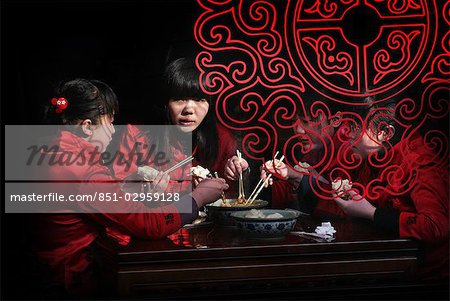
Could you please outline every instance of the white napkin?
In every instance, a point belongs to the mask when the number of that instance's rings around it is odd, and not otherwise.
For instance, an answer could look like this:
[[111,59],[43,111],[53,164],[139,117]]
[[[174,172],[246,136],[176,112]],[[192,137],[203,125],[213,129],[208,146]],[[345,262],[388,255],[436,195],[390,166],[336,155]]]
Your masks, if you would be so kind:
[[335,228],[332,226],[330,222],[322,222],[321,226],[317,226],[315,230],[315,233],[324,237],[325,238],[329,237],[333,237],[336,232]]

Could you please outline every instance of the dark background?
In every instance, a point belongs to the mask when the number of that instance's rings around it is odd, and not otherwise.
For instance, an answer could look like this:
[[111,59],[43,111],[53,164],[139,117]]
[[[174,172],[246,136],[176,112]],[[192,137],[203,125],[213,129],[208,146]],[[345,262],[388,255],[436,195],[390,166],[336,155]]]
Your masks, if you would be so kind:
[[[1,0],[1,110],[2,124],[42,124],[41,108],[53,97],[53,88],[59,81],[79,77],[102,80],[111,86],[118,96],[120,104],[120,111],[116,118],[115,124],[137,123],[162,124],[163,117],[156,108],[161,106],[158,85],[165,63],[173,58],[184,55],[194,55],[198,51],[193,36],[193,27],[200,10],[195,0],[59,0],[47,1]],[[2,214],[1,221],[1,299],[30,298],[34,296],[26,290],[35,279],[31,279],[23,272],[29,268],[27,258],[27,221],[30,215]],[[363,39],[370,28],[345,24],[355,32],[355,39]],[[448,134],[448,117],[430,125],[431,128],[441,129]],[[408,89],[411,96],[420,95],[414,86]]]
[[[164,118],[154,108],[159,106],[158,82],[166,61],[178,56],[196,53],[192,27],[200,11],[195,0],[126,0],[102,1],[98,0],[72,1],[41,1],[1,0],[1,106],[2,124],[42,124],[42,106],[52,99],[54,88],[59,81],[78,77],[102,80],[111,86],[118,96],[121,110],[116,117],[116,124],[136,123],[161,124]],[[28,221],[31,215],[21,214],[1,214],[1,299],[22,299],[37,298],[32,290],[39,279],[30,279],[28,271],[35,269],[28,257],[31,251],[28,245]]]
[[78,77],[102,80],[111,86],[118,96],[121,109],[116,119],[116,125],[131,122],[157,124],[162,121],[152,110],[158,98],[158,81],[166,60],[178,55],[195,53],[193,34],[193,28],[199,9],[195,0],[130,0],[108,1],[91,0],[79,1],[32,1],[8,0],[2,2],[1,28],[2,46],[2,110],[5,124],[41,124],[40,107],[53,97],[52,92],[55,86],[59,81]]

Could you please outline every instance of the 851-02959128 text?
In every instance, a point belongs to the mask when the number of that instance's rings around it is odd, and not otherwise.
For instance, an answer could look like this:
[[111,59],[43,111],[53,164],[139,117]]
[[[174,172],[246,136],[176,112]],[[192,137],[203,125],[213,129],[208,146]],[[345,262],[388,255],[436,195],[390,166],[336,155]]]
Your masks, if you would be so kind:
[[54,192],[43,194],[34,193],[26,194],[10,194],[10,202],[97,202],[95,201],[104,202],[116,202],[120,201],[133,202],[175,202],[179,201],[180,197],[179,193],[125,193],[121,194],[115,193],[96,192],[93,194],[72,194],[66,195]]

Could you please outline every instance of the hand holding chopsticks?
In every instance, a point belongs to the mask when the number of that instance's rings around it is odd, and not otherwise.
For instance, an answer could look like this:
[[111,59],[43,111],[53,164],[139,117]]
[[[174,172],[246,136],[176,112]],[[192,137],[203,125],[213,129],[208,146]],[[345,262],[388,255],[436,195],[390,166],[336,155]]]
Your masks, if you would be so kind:
[[[255,188],[246,202],[246,204],[252,204],[256,199],[261,191],[266,185],[268,183],[272,176],[272,174],[271,174],[265,179],[261,178]],[[284,158],[284,154],[278,161],[276,158],[279,152],[277,151],[274,157],[273,164],[275,164],[275,168],[279,167],[280,165],[283,161],[285,157]]]
[[243,172],[248,170],[249,166],[248,162],[242,157],[242,153],[241,152],[241,156],[235,155],[228,159],[228,160],[225,166],[224,175],[228,180],[234,181],[238,181],[240,177],[240,176]]

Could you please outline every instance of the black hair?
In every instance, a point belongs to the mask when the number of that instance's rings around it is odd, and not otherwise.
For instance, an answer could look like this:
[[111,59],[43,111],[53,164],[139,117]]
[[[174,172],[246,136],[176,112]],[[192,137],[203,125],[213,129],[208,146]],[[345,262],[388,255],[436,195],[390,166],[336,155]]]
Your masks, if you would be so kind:
[[[360,114],[361,117],[364,121],[367,117],[367,126],[371,126],[371,130],[376,133],[380,131],[387,131],[387,126],[394,126],[396,122],[394,122],[396,115],[395,111],[396,103],[393,99],[386,102],[380,103],[376,103],[376,99],[375,96],[366,96],[363,100],[364,106],[361,107]],[[380,114],[372,114],[376,111],[380,111]]]
[[397,125],[396,116],[396,111],[397,101],[394,99],[390,99],[386,101],[382,102],[377,102],[376,97],[368,95],[364,97],[362,101],[365,105],[360,108],[358,112],[362,120],[366,120],[366,127],[376,134],[383,130],[387,134],[392,130],[388,127],[394,127],[394,132],[392,136],[389,140],[389,145],[395,145],[399,140],[401,135],[400,128],[395,126]]
[[106,84],[97,80],[88,80],[79,78],[77,79],[60,82],[55,90],[54,98],[65,98],[68,103],[67,107],[60,112],[57,111],[58,107],[50,103],[46,107],[46,122],[52,124],[75,125],[86,119],[92,120],[93,124],[99,124],[101,115],[107,115],[111,117],[118,112],[119,107],[116,95],[112,89]]
[[[163,76],[163,83],[162,87],[166,101],[170,99],[183,99],[187,97],[210,100],[212,99],[202,90],[200,80],[200,72],[196,66],[193,58],[182,57],[173,61],[166,66]],[[206,82],[203,82],[202,85],[205,89],[207,87]]]
[[[197,147],[197,151],[194,155],[198,161],[204,163],[209,168],[215,163],[218,153],[218,137],[216,125],[217,121],[214,112],[214,104],[212,98],[202,90],[202,86],[206,88],[206,82],[200,82],[200,72],[196,66],[193,58],[183,57],[173,61],[166,66],[163,77],[163,83],[162,87],[164,96],[167,104],[170,100],[181,99],[204,99],[208,101],[209,107],[208,111],[204,119],[197,129],[192,133],[193,137],[193,147]],[[166,113],[167,123],[171,124],[170,116]]]

